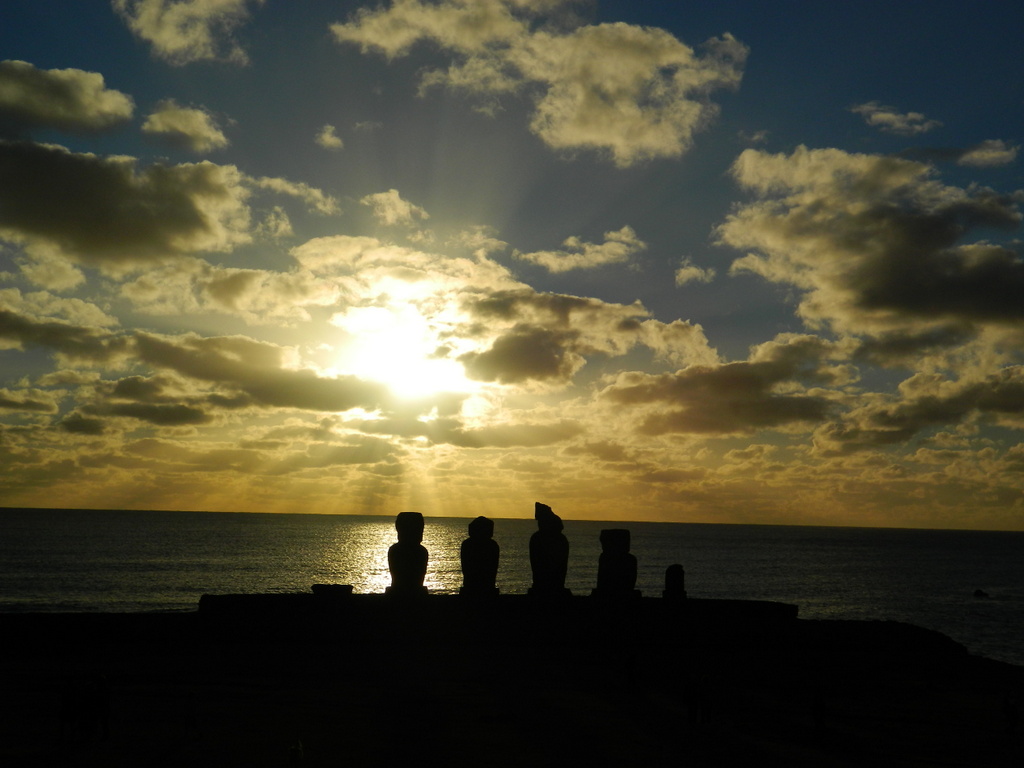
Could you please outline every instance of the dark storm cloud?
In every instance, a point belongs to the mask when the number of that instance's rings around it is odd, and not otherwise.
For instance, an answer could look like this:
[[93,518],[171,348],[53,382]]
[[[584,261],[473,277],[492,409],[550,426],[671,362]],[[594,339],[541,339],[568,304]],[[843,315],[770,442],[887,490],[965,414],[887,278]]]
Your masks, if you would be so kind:
[[102,74],[74,69],[41,70],[24,61],[8,60],[0,62],[0,136],[20,137],[35,128],[48,127],[71,132],[98,131],[113,127],[130,119],[135,105],[130,97],[115,90],[106,88]]
[[198,250],[223,251],[248,240],[249,211],[244,202],[249,192],[242,186],[243,176],[232,166],[219,166],[207,162],[173,166],[156,164],[139,171],[133,158],[105,158],[71,152],[62,148],[21,142],[0,142],[0,226],[0,236],[53,249],[79,263],[94,265],[126,265]]

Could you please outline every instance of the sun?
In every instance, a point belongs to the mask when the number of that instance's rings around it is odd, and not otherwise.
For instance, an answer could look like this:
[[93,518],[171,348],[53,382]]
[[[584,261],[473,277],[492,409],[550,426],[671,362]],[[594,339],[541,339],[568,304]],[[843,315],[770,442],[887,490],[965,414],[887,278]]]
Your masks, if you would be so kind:
[[439,339],[437,328],[411,303],[400,305],[352,307],[332,318],[331,322],[344,332],[332,368],[332,372],[350,374],[382,383],[397,397],[404,399],[422,398],[441,392],[475,392],[480,384],[467,378],[463,366],[455,360],[438,353],[443,344]]

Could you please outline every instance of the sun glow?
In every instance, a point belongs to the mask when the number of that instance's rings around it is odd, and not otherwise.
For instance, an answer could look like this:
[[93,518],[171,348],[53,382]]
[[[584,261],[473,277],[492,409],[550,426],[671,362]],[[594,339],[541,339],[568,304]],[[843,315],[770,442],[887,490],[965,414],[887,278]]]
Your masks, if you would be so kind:
[[331,370],[336,373],[346,373],[383,383],[399,398],[418,398],[441,392],[471,393],[477,390],[480,385],[466,378],[463,365],[445,355],[436,330],[412,303],[401,306],[371,307],[355,307],[335,316],[331,322],[345,332],[346,338],[341,342]]

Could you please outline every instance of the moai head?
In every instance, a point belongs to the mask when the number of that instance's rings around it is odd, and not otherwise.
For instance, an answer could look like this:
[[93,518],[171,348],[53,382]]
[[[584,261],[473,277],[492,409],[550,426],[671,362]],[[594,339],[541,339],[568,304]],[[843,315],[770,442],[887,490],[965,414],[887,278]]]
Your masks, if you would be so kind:
[[545,504],[539,502],[535,502],[535,518],[537,522],[539,531],[548,532],[561,532],[564,526],[560,517],[552,511],[551,507]]
[[494,525],[493,521],[483,516],[479,516],[469,523],[468,527],[468,531],[470,538],[477,539],[489,539],[493,537]]
[[666,569],[665,576],[665,588],[663,593],[663,597],[670,598],[682,598],[686,597],[684,567],[680,564],[673,564]]
[[401,512],[396,518],[395,525],[398,535],[399,542],[404,543],[411,543],[418,544],[422,542],[424,527],[424,520],[422,514],[417,512]]
[[600,540],[603,552],[610,555],[621,555],[629,553],[630,545],[630,531],[627,529],[605,529],[601,531]]

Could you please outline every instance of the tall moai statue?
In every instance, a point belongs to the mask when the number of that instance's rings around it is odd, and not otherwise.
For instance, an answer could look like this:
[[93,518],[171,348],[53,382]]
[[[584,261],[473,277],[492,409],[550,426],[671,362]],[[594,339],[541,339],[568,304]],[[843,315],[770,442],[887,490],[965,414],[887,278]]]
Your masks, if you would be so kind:
[[682,564],[673,564],[666,569],[665,578],[665,588],[663,592],[663,598],[667,600],[682,600],[686,598],[685,581],[685,572]]
[[529,546],[530,560],[533,578],[533,582],[528,595],[540,597],[564,597],[571,596],[571,592],[565,585],[568,562],[569,543],[563,532],[563,523],[559,516],[555,514],[549,506],[536,501],[534,514],[539,528],[531,537]]
[[415,512],[402,512],[396,518],[395,524],[399,540],[388,549],[388,560],[392,581],[391,587],[387,588],[386,593],[398,596],[410,596],[425,595],[427,590],[423,583],[425,577],[428,555],[426,548],[421,544],[424,530],[424,520],[422,514]]
[[602,550],[599,560],[597,586],[591,594],[596,597],[617,600],[641,597],[640,591],[635,589],[637,577],[637,561],[635,556],[630,553],[630,531],[626,529],[603,529],[600,535]]
[[500,553],[499,545],[493,538],[494,522],[486,517],[481,516],[474,519],[468,526],[469,537],[462,542],[460,553],[463,576],[463,585],[460,590],[460,595],[475,597],[494,597],[499,591],[495,585]]

